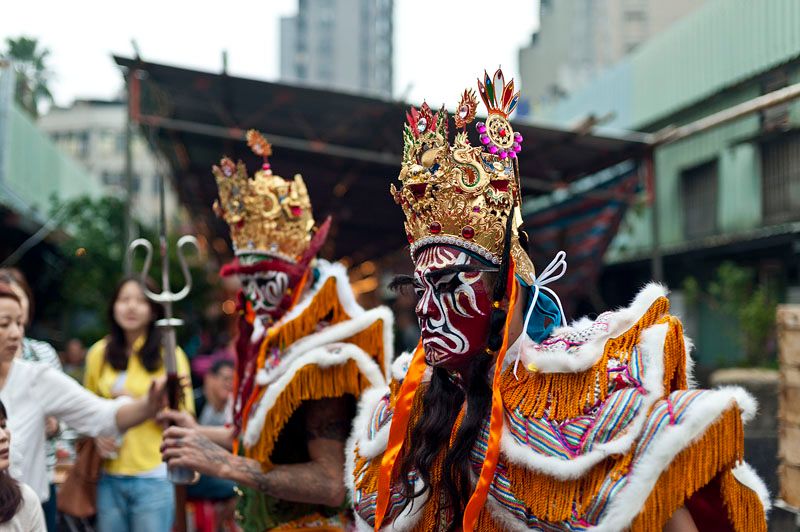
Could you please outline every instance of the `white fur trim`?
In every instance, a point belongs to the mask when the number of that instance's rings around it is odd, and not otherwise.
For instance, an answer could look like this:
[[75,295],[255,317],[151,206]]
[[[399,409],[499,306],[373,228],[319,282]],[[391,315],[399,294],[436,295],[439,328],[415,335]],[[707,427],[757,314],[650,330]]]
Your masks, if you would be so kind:
[[399,382],[405,378],[407,371],[413,357],[413,354],[409,352],[404,352],[395,359],[391,366],[391,374],[390,378]]
[[763,480],[758,475],[754,469],[746,462],[743,462],[731,470],[737,481],[756,493],[763,506],[765,513],[768,513],[772,507],[770,495],[767,487]]
[[383,320],[384,366],[383,377],[385,383],[389,377],[389,366],[393,356],[393,328],[394,324],[393,315],[390,309],[384,306],[362,312],[352,319],[329,326],[316,333],[304,337],[291,344],[283,355],[280,364],[276,367],[269,370],[261,367],[256,373],[256,383],[260,386],[270,385],[285,373],[295,360],[303,356],[307,352],[330,343],[339,342],[364,330],[379,320]]
[[374,529],[367,523],[356,513],[354,512],[356,531],[359,532],[373,532]]
[[694,375],[695,363],[694,359],[692,355],[694,350],[694,342],[688,337],[684,335],[684,347],[686,355],[686,367],[685,371],[686,375],[688,389],[695,389],[697,386],[697,382]]
[[[632,327],[646,312],[657,299],[666,296],[668,292],[664,286],[656,283],[650,283],[639,292],[629,307],[612,312],[608,318],[608,330],[586,343],[576,348],[571,352],[567,352],[566,348],[541,351],[530,349],[523,349],[521,360],[524,366],[533,363],[539,372],[548,373],[567,373],[584,371],[592,367],[603,353],[603,347],[608,339],[616,337]],[[587,318],[583,318],[570,326],[558,328],[553,332],[553,336],[558,336],[565,333],[578,331],[591,325],[592,321]]]
[[355,455],[349,451],[358,447],[359,455],[367,459],[372,459],[385,451],[388,441],[390,423],[386,425],[376,434],[374,439],[368,439],[368,431],[377,407],[380,402],[389,392],[388,386],[379,386],[364,391],[358,405],[358,411],[353,423],[353,428],[347,445],[348,458]]
[[663,394],[663,363],[664,355],[663,348],[668,328],[668,324],[657,324],[642,332],[640,346],[644,375],[642,384],[647,392],[643,397],[643,402],[628,429],[620,437],[605,443],[597,445],[589,452],[570,460],[552,456],[544,456],[516,441],[509,431],[507,418],[504,423],[501,448],[510,463],[545,473],[559,479],[572,479],[580,477],[592,467],[610,455],[626,453],[635,442],[645,423],[651,407]]
[[258,343],[264,336],[267,330],[262,319],[258,317],[256,317],[253,322],[253,329],[250,339],[251,343]]
[[750,410],[756,402],[744,389],[731,387],[723,389],[710,391],[704,396],[698,398],[694,404],[684,415],[684,420],[680,424],[665,426],[655,438],[645,453],[637,461],[631,471],[626,484],[614,497],[597,526],[589,530],[593,532],[616,532],[626,529],[642,508],[661,474],[681,451],[700,438],[711,425],[720,418],[723,412],[734,404],[743,409],[743,420],[755,413]]
[[362,441],[367,441],[366,436],[368,427],[378,403],[389,391],[388,386],[379,386],[364,391],[359,399],[357,407],[357,412],[354,419],[351,432],[346,443],[345,452],[345,484],[351,495],[351,500],[354,500],[355,493],[354,482],[354,476],[356,449],[357,445],[361,451]]
[[[357,446],[361,457],[371,460],[377,459],[386,450],[391,423],[387,423],[376,435],[374,439],[368,439],[367,432],[378,404],[390,391],[387,385],[369,389],[362,393],[351,435],[346,445],[345,464],[345,482],[351,496],[351,500],[355,500],[354,472]],[[413,529],[419,520],[428,497],[428,493],[414,500],[413,509],[411,503],[391,522],[382,527],[382,530],[400,532]],[[374,530],[355,512],[357,530],[369,531]]]
[[[304,353],[289,364],[285,372],[267,388],[252,412],[243,440],[245,445],[249,447],[254,445],[258,440],[263,428],[267,412],[272,408],[280,395],[292,381],[299,370],[308,365],[315,365],[324,368],[341,365],[351,360],[355,361],[363,375],[369,380],[372,386],[385,385],[383,373],[374,360],[357,345],[346,343],[334,343],[315,348]],[[341,350],[337,353],[330,351],[334,347]]]
[[314,297],[322,287],[328,279],[332,277],[336,278],[336,284],[339,300],[349,316],[354,317],[364,312],[364,309],[358,304],[350,286],[350,281],[345,266],[338,262],[329,262],[323,259],[317,259],[316,266],[319,273],[319,277],[313,285],[313,290],[309,290],[292,309],[291,309],[272,327],[277,327],[293,319],[301,314],[310,304]]

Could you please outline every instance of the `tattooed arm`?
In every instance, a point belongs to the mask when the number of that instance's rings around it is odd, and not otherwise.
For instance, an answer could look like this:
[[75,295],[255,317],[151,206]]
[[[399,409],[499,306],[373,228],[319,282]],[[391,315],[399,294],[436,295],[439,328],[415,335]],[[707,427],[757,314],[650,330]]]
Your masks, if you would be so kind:
[[310,458],[309,462],[297,464],[275,465],[270,471],[264,472],[259,461],[232,455],[195,430],[176,427],[171,427],[165,431],[162,453],[170,465],[187,466],[207,475],[225,478],[256,489],[268,495],[287,501],[338,506],[344,501],[345,491],[343,478],[344,464],[344,445],[350,429],[346,400],[339,398],[308,402],[305,410],[306,442]]
[[214,443],[228,450],[232,450],[233,440],[233,428],[226,426],[210,426],[200,425],[190,413],[183,411],[179,411],[167,409],[159,413],[156,417],[156,421],[162,423],[166,427],[171,425],[196,430],[201,434],[209,439]]

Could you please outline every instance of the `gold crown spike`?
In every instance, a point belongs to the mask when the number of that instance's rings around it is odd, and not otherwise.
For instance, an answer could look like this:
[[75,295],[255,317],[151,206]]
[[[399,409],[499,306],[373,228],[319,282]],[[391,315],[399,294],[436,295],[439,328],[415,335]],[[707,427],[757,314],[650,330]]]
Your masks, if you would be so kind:
[[473,121],[476,115],[477,107],[478,103],[477,98],[473,89],[465,90],[459,103],[456,114],[454,117],[456,127],[463,130],[467,125]]
[[[465,130],[457,133],[452,147],[448,141],[447,114],[443,107],[436,115],[425,102],[419,110],[411,107],[403,133],[404,143],[403,160],[399,176],[400,187],[391,184],[390,193],[404,211],[406,232],[413,258],[419,249],[432,244],[447,244],[462,247],[494,264],[501,264],[507,216],[518,215],[519,197],[514,161],[522,137],[511,129],[506,117],[516,104],[517,94],[507,101],[505,97],[495,103],[494,84],[499,83],[504,92],[513,92],[513,81],[506,85],[500,70],[490,81],[491,90],[479,82],[479,89],[489,111],[487,124],[477,123],[483,146],[472,146]],[[513,228],[511,252],[516,262],[517,273],[528,282],[532,282],[534,270],[529,257],[520,245],[515,222]],[[503,139],[506,134],[512,139],[504,156],[499,148],[493,150],[483,137],[494,143],[488,132],[488,122],[494,117],[504,120],[504,132],[500,133],[500,124],[493,124],[495,134]],[[474,106],[470,109],[470,92],[464,91],[455,124],[463,129],[474,114]],[[481,125],[487,129],[482,132]]]
[[265,158],[262,167],[253,178],[249,177],[245,166],[240,160],[237,165],[227,157],[222,159],[219,166],[214,166],[213,171],[218,186],[219,200],[214,202],[214,211],[228,223],[236,255],[240,257],[265,255],[296,263],[308,247],[311,239],[311,231],[315,225],[309,195],[301,175],[295,175],[293,180],[287,180],[272,173],[268,158],[272,153],[271,145],[261,134],[251,129],[247,134],[248,144],[255,154]]

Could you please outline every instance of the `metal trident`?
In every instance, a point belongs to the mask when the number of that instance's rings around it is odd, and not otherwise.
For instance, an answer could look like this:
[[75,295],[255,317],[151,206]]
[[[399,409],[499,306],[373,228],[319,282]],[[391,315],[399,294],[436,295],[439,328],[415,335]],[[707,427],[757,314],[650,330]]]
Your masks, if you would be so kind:
[[[186,298],[192,287],[192,279],[183,249],[190,244],[199,251],[197,240],[193,235],[184,235],[178,240],[176,250],[185,284],[178,292],[172,292],[170,285],[170,275],[165,200],[165,180],[163,174],[159,176],[160,213],[159,244],[161,263],[161,291],[156,293],[150,290],[142,283],[144,292],[147,298],[161,305],[164,310],[164,318],[156,321],[156,325],[162,332],[164,364],[167,376],[167,388],[170,408],[177,410],[180,406],[181,385],[177,371],[176,351],[177,347],[175,329],[183,324],[183,320],[173,317],[173,304]],[[141,274],[142,282],[147,277],[152,263],[153,247],[148,239],[140,238],[131,242],[127,251],[130,264],[138,247],[146,250],[145,260]],[[197,480],[194,471],[183,468],[170,468],[169,477],[174,484],[187,484]]]

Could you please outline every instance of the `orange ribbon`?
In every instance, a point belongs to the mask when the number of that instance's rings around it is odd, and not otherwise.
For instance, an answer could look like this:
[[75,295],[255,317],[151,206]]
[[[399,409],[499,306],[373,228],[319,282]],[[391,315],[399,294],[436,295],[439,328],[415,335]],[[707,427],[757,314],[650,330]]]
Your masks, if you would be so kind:
[[379,531],[387,509],[390,496],[392,478],[395,462],[403,446],[409,421],[414,398],[425,371],[426,365],[421,339],[417,346],[405,377],[399,391],[391,423],[387,447],[382,457],[377,484],[377,496],[374,531]]
[[495,370],[492,389],[492,404],[490,422],[490,428],[486,454],[475,490],[468,501],[462,520],[462,531],[471,532],[476,525],[479,515],[485,504],[490,486],[494,477],[499,458],[500,446],[504,417],[504,409],[499,387],[502,373],[503,363],[508,347],[509,335],[509,325],[513,317],[517,294],[517,283],[514,277],[514,263],[512,258],[509,270],[509,283],[511,287],[511,291],[502,344],[495,363]]

